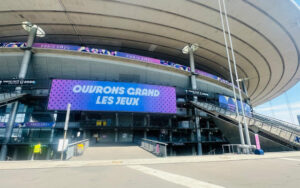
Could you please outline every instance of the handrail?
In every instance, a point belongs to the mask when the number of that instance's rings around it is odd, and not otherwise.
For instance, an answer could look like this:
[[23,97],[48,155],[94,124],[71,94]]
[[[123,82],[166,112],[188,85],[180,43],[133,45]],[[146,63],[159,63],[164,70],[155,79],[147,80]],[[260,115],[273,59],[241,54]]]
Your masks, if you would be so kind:
[[300,131],[300,126],[298,125],[292,124],[292,123],[281,120],[271,117],[255,112],[253,112],[254,115],[261,116],[263,118],[265,118],[271,121],[275,121],[276,122],[281,123],[290,127],[297,130],[298,131]]
[[[285,125],[279,125],[268,121],[264,121],[253,117],[245,116],[246,120],[251,128],[251,126],[254,126],[258,128],[258,129],[267,134],[272,134],[278,136],[275,138],[283,140],[288,143],[298,147],[300,146],[300,133],[297,128],[297,130],[295,130],[295,129]],[[223,108],[219,107],[214,104],[209,103],[205,102],[191,102],[193,105],[201,107],[206,109],[210,111],[216,111],[216,112],[224,115],[235,120],[239,119],[237,118],[242,118],[240,114],[237,114],[233,112]]]
[[[217,111],[223,113],[220,111],[222,110],[225,111],[225,115],[230,114],[235,115],[237,114],[233,112],[223,108],[219,107],[214,104],[209,103],[205,102],[198,102],[200,103],[209,105],[215,109]],[[295,125],[290,123],[291,126],[286,126],[286,124],[282,125],[274,124],[272,124],[272,126],[285,129],[291,131],[287,128],[289,128],[293,130],[298,132],[300,131],[300,127],[299,127]],[[254,117],[246,116],[248,118],[253,119],[257,121],[264,122],[264,123],[266,122],[262,120]],[[265,116],[263,116],[267,118],[269,117]],[[221,109],[221,110],[217,110],[217,109]]]
[[83,139],[85,140],[81,140],[73,143],[68,144],[68,147],[71,146],[82,143],[90,140],[88,139]]
[[167,145],[169,144],[162,142],[158,142],[160,141],[153,140],[142,138],[142,140],[147,141],[153,142],[159,144],[168,146]]
[[[82,140],[69,144],[68,145],[65,158],[66,160],[70,159],[74,156],[78,156],[83,154],[85,149],[88,147],[89,147],[89,139],[86,139]],[[82,147],[79,147],[78,144],[82,144]]]
[[168,144],[167,143],[159,142],[160,141],[153,140],[142,138],[141,141],[141,147],[147,151],[148,151],[160,157],[167,157],[167,148]]

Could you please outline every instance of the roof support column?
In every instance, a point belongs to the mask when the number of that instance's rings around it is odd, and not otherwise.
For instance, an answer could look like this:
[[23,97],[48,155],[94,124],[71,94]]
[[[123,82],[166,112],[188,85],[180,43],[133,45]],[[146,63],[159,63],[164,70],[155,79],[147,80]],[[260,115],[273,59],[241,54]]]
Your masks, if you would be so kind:
[[226,7],[225,2],[225,0],[223,0],[224,12],[224,14],[226,22],[228,34],[229,42],[230,42],[231,54],[232,56],[235,73],[236,81],[232,83],[237,83],[238,90],[239,92],[239,96],[241,104],[242,114],[243,118],[244,130],[246,138],[246,141],[247,145],[251,146],[251,143],[249,134],[248,125],[246,121],[245,114],[245,112],[243,102],[243,97],[242,97],[240,85],[238,80],[239,80],[237,69],[235,56],[234,51],[233,43],[232,42],[230,29],[228,20]]
[[[19,73],[18,78],[22,80],[25,79],[27,73],[28,67],[31,57],[32,53],[31,49],[34,42],[37,31],[37,27],[35,24],[31,29],[29,33],[27,44],[22,61],[21,67]],[[7,145],[9,142],[12,135],[14,125],[18,107],[19,102],[17,101],[13,103],[12,106],[11,112],[9,117],[9,121],[6,127],[5,138],[1,148],[0,156],[0,160],[2,161],[6,160],[7,152]],[[18,87],[16,87],[16,93],[21,93],[22,89],[20,86]]]
[[[199,46],[194,44],[190,46],[188,46],[189,57],[190,63],[191,78],[191,82],[192,90],[197,90],[197,86],[196,79],[195,70],[194,57],[193,53],[198,47]],[[202,146],[201,139],[200,122],[200,118],[197,112],[197,110],[195,107],[194,112],[195,120],[195,124],[197,136],[197,141],[198,155],[202,155]],[[197,102],[198,101],[198,97],[197,96],[193,96],[193,101]]]
[[218,0],[219,5],[219,9],[221,21],[223,32],[224,39],[226,50],[228,64],[230,75],[232,87],[233,92],[235,101],[235,105],[236,113],[239,118],[238,119],[238,124],[240,139],[241,144],[242,144],[244,147],[245,143],[243,132],[243,128],[241,122],[241,117],[238,111],[238,108],[237,99],[234,81],[232,71],[231,62],[228,47],[227,38],[224,24],[223,17],[221,2],[221,0]]

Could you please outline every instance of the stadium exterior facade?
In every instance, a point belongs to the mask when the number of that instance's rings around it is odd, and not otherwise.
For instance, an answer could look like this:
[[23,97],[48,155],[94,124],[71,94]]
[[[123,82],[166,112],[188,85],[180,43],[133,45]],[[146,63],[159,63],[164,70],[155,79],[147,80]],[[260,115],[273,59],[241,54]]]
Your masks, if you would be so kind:
[[[252,120],[265,122],[266,118],[252,113],[252,107],[267,101],[279,95],[294,85],[300,79],[299,62],[299,10],[292,1],[274,0],[271,6],[269,2],[243,0],[226,2],[233,46],[227,49],[232,49],[235,57],[231,56],[232,63],[237,61],[237,72],[242,81],[242,92],[240,97],[238,83],[231,83],[221,20],[218,1],[195,1],[191,0],[161,1],[49,1],[7,1],[1,6],[0,13],[2,19],[0,23],[0,76],[1,84],[0,141],[8,147],[6,158],[19,159],[30,159],[33,155],[33,145],[42,144],[42,151],[34,159],[56,159],[59,155],[57,149],[58,139],[63,137],[67,105],[71,102],[71,111],[68,135],[69,143],[88,138],[91,143],[126,143],[139,142],[143,138],[159,141],[168,144],[168,155],[221,153],[223,144],[241,144],[239,125],[243,121],[229,117],[227,112],[235,113],[237,103],[241,112],[244,107],[245,115],[250,118],[242,130],[245,137],[245,144],[254,144],[255,140],[254,133],[259,134],[262,148],[268,151],[275,151],[299,149],[297,141],[299,130],[290,125],[289,140],[282,138],[270,130],[258,129]],[[31,47],[26,43],[28,34],[21,26],[22,21],[29,21],[41,27],[47,35],[42,38],[37,37]],[[29,65],[24,78],[20,77],[20,70],[26,51],[30,51]],[[14,106],[18,114],[13,120],[11,134],[8,143],[5,143]],[[182,54],[182,47],[196,43],[198,49],[187,55]],[[274,120],[278,129],[285,130],[280,123]],[[235,92],[242,102],[235,103]],[[83,95],[67,94],[69,88],[75,93]],[[16,87],[22,86],[21,92],[15,92]],[[247,141],[248,125],[251,140]],[[13,79],[23,82],[15,85]],[[203,105],[213,105],[214,110]],[[225,113],[215,109],[224,109]],[[234,76],[234,81],[239,78]],[[90,98],[94,103],[90,104]]]

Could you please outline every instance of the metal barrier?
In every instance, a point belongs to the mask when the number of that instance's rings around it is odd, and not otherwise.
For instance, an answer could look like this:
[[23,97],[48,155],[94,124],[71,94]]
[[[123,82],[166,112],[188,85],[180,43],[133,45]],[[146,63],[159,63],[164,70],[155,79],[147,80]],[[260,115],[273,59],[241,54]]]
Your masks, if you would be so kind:
[[65,159],[68,160],[72,158],[74,156],[78,156],[83,154],[85,149],[89,147],[89,139],[84,139],[86,140],[83,140],[69,144],[66,151],[66,155]]
[[156,155],[156,156],[163,157],[167,157],[167,145],[168,145],[167,143],[159,142],[155,140],[143,139],[141,139],[141,147],[147,151],[148,151]]
[[[253,152],[256,148],[256,146],[255,145],[247,146],[249,145],[233,144],[223,144],[222,146],[223,154],[226,153],[225,150],[225,148],[228,148],[228,152],[231,153],[238,153],[236,154],[248,153],[245,151],[250,151],[250,153],[254,153]],[[247,150],[244,150],[245,149]]]
[[[254,117],[250,117],[246,116],[245,120],[248,124],[249,128],[254,127],[263,132],[269,135],[272,135],[284,142],[296,147],[300,148],[300,129],[295,125],[288,123],[290,124],[280,124],[278,120],[276,124],[272,121],[263,121]],[[243,121],[243,117],[239,114],[237,114],[231,111],[224,109],[213,104],[208,103],[204,102],[190,102],[194,105],[202,108],[212,112],[216,112],[232,119],[236,121],[240,118]],[[269,116],[268,119],[272,119]],[[257,114],[255,114],[256,116],[257,118]]]

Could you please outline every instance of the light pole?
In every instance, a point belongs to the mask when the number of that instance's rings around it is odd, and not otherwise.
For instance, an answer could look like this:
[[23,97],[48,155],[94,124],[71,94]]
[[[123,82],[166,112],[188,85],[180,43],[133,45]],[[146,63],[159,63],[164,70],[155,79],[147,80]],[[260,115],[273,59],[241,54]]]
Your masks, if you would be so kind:
[[[182,53],[185,54],[189,54],[191,78],[191,82],[192,90],[197,90],[196,77],[195,70],[194,57],[193,53],[198,49],[199,45],[195,43],[194,44],[188,45],[187,45],[182,49]],[[197,139],[198,155],[202,155],[202,150],[201,137],[200,122],[200,118],[198,115],[197,110],[195,107],[194,109],[195,123],[196,125]],[[193,101],[196,102],[197,102],[198,98],[197,96],[193,96]]]
[[[28,67],[32,53],[31,49],[34,42],[36,36],[40,37],[44,37],[45,36],[45,32],[39,27],[37,25],[33,25],[32,23],[25,21],[26,22],[22,22],[22,27],[29,33],[26,48],[24,48],[25,52],[22,60],[21,67],[19,72],[18,79],[22,80],[25,79],[27,73]],[[4,161],[5,159],[6,161],[7,149],[7,145],[10,140],[12,134],[14,122],[15,122],[16,115],[19,102],[17,101],[12,104],[11,114],[10,112],[10,114],[8,123],[6,129],[4,142],[3,142],[0,155],[0,160]],[[17,86],[15,90],[16,93],[19,94],[23,91],[22,90],[21,86]]]

